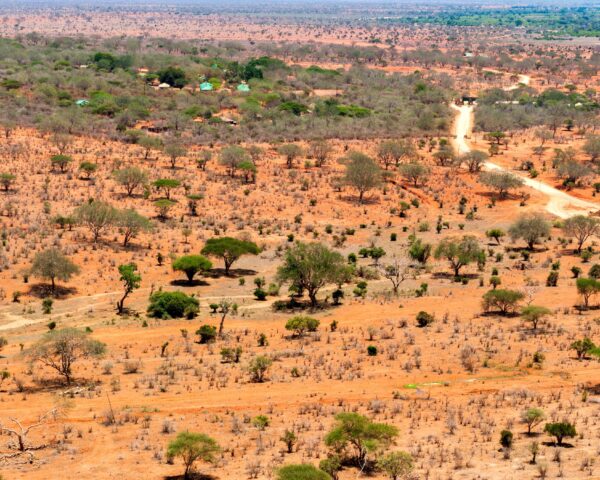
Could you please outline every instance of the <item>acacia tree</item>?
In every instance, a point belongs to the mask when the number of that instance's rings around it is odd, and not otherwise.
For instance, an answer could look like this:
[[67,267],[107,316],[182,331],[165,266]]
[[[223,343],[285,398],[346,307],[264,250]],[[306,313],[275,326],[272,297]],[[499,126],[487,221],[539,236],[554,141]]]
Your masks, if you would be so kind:
[[377,466],[386,473],[391,480],[398,480],[409,477],[414,467],[412,456],[409,453],[401,451],[394,451],[396,452],[391,452],[380,458],[377,462]]
[[221,316],[218,332],[218,336],[221,338],[223,335],[224,327],[224,323],[226,318],[229,313],[236,314],[238,310],[238,304],[230,300],[226,299],[222,299],[218,304],[219,312]]
[[264,149],[259,146],[254,144],[254,145],[249,146],[246,150],[251,159],[253,164],[257,165],[259,161],[262,157],[264,154]]
[[124,311],[124,303],[126,299],[132,292],[140,287],[141,276],[137,270],[137,265],[133,263],[119,265],[118,269],[120,276],[120,280],[123,284],[124,288],[124,293],[120,300],[117,303],[117,312],[120,316]]
[[584,301],[584,306],[586,310],[589,306],[590,298],[600,292],[600,282],[594,278],[577,278],[576,283],[576,287],[578,292],[582,297]]
[[236,239],[231,237],[210,238],[201,251],[202,255],[213,256],[222,258],[224,262],[225,274],[229,275],[232,264],[244,255],[256,255],[260,253],[260,249],[254,242]]
[[524,240],[527,244],[527,247],[531,250],[541,237],[547,237],[550,233],[550,224],[541,213],[533,213],[520,216],[516,222],[510,227],[509,232],[513,240],[520,238]]
[[456,162],[457,156],[454,150],[451,145],[447,144],[440,146],[439,150],[434,153],[433,156],[435,160],[438,165],[443,167],[454,164]]
[[589,135],[586,139],[586,141],[583,146],[583,151],[590,156],[590,160],[595,163],[600,157],[600,135]]
[[116,224],[123,235],[123,246],[127,247],[130,241],[143,231],[152,231],[152,222],[146,217],[140,214],[136,211],[132,209],[125,209],[117,212],[116,220]]
[[116,170],[113,174],[116,181],[125,188],[127,197],[131,197],[136,189],[144,185],[148,182],[148,176],[146,172],[138,167],[128,167],[120,170]]
[[454,273],[454,277],[459,277],[460,269],[472,262],[478,260],[482,253],[484,253],[481,249],[477,240],[474,236],[466,235],[461,239],[454,237],[444,238],[438,245],[433,255],[437,259],[443,258],[449,261]]
[[531,305],[526,305],[521,311],[521,315],[524,320],[530,322],[534,331],[536,331],[539,323],[545,317],[551,314],[551,310],[545,307],[541,306]]
[[67,155],[59,154],[60,155],[55,155],[51,157],[51,166],[53,171],[58,165],[61,173],[64,173],[68,165],[72,162],[72,158],[71,157]]
[[8,192],[11,187],[16,179],[16,176],[12,174],[8,173],[0,173],[0,183],[2,186],[5,192]]
[[401,165],[399,168],[400,173],[407,181],[412,182],[414,187],[418,187],[419,183],[424,183],[430,172],[428,167],[416,161],[412,161],[412,162]]
[[399,142],[395,141],[385,141],[380,144],[377,152],[377,156],[383,165],[386,170],[387,170],[391,164],[397,165],[401,159],[405,154],[405,150],[404,145]]
[[75,209],[74,216],[77,222],[87,227],[93,234],[94,244],[98,241],[102,232],[106,229],[114,224],[117,218],[118,212],[114,207],[104,202],[92,200]]
[[593,173],[587,165],[581,163],[574,159],[565,159],[557,163],[556,169],[558,176],[563,179],[563,185],[568,189],[580,186],[582,180],[589,176]]
[[174,179],[166,178],[162,178],[153,182],[153,186],[158,190],[163,192],[165,199],[170,200],[171,198],[171,194],[173,189],[178,188],[181,184],[180,180]]
[[325,140],[317,140],[310,143],[309,149],[309,153],[311,157],[315,159],[315,165],[318,167],[322,167],[326,162],[333,149],[329,143]]
[[192,284],[194,276],[199,272],[204,272],[210,270],[212,267],[212,263],[205,257],[201,255],[188,255],[177,258],[173,261],[172,266],[173,270],[184,272],[187,277],[189,284]]
[[137,142],[139,146],[141,146],[144,152],[144,160],[148,160],[151,151],[160,149],[162,145],[160,138],[147,135],[143,135]]
[[496,190],[498,194],[499,198],[505,198],[512,189],[518,188],[523,185],[523,180],[519,177],[509,172],[497,171],[491,171],[480,173],[479,179],[480,183]]
[[74,275],[80,272],[79,267],[72,262],[56,248],[53,247],[36,254],[29,272],[35,276],[51,281],[51,292],[54,293],[56,285],[55,284],[56,280],[67,281]]
[[91,175],[97,170],[98,166],[97,164],[92,162],[86,161],[80,163],[79,169],[82,173],[87,181],[91,179]]
[[335,415],[336,422],[333,428],[325,437],[325,444],[337,453],[347,455],[349,460],[362,470],[366,466],[368,454],[385,448],[391,444],[391,443],[398,434],[398,429],[394,426],[382,423],[375,423],[366,417],[353,412],[345,412]]
[[186,155],[187,151],[185,147],[179,143],[173,142],[167,144],[164,148],[164,152],[168,155],[170,162],[171,168],[175,170],[177,159]]
[[467,168],[470,173],[475,173],[479,172],[487,160],[488,156],[485,152],[477,150],[473,150],[463,154],[459,158],[460,165],[461,164],[465,163]]
[[203,461],[209,463],[213,463],[216,459],[215,454],[220,451],[220,447],[214,439],[205,434],[189,432],[185,431],[178,434],[175,440],[170,442],[167,449],[167,454],[168,458],[180,457],[185,465],[184,479],[189,480],[193,471],[194,464],[199,461]]
[[359,204],[362,204],[365,193],[381,184],[381,172],[380,168],[375,161],[368,156],[360,152],[351,152],[348,156],[349,162],[346,166],[346,171],[344,179],[345,183],[353,187],[358,191],[359,197]]
[[283,264],[278,268],[277,277],[280,282],[290,282],[292,286],[297,292],[306,291],[312,307],[317,306],[317,295],[320,289],[329,284],[341,284],[348,276],[347,267],[343,256],[339,253],[331,250],[321,243],[306,243],[298,242],[293,247],[286,251]]
[[25,353],[34,362],[39,362],[57,371],[60,375],[64,377],[67,384],[70,384],[72,380],[72,368],[76,361],[82,358],[103,356],[106,349],[105,344],[90,338],[88,333],[74,328],[66,328],[58,330],[53,330],[47,333]]
[[241,147],[233,145],[235,146],[229,146],[222,149],[219,156],[219,163],[224,166],[227,170],[230,177],[235,177],[236,172],[240,165],[244,162],[250,162],[251,164],[251,159],[246,151]]
[[521,417],[522,422],[527,425],[527,434],[530,435],[533,428],[537,425],[544,421],[546,417],[544,412],[539,408],[533,407],[527,409],[522,412]]
[[299,157],[304,153],[301,147],[295,144],[285,144],[280,146],[277,150],[279,154],[285,157],[287,167],[291,169],[293,166],[295,159]]
[[576,252],[580,253],[583,245],[588,238],[594,235],[598,235],[600,231],[600,222],[597,218],[580,215],[576,215],[565,220],[563,226],[566,235],[575,238],[577,242]]
[[486,312],[494,308],[498,310],[501,315],[507,315],[517,309],[519,303],[525,296],[522,292],[514,290],[502,289],[495,289],[489,291],[483,295],[483,307]]

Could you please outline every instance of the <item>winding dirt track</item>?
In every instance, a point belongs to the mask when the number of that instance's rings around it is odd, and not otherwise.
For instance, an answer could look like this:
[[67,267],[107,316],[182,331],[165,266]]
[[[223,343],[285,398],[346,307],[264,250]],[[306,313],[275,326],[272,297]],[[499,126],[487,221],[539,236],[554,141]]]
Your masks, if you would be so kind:
[[[560,218],[568,218],[575,215],[596,212],[600,209],[600,205],[595,203],[574,197],[543,182],[521,175],[511,172],[521,178],[525,185],[544,194],[548,197],[548,202],[545,207],[548,212]],[[454,127],[455,133],[455,143],[458,154],[470,153],[471,149],[467,139],[472,131],[473,119],[473,106],[469,105],[457,106],[453,104],[452,107],[458,111]],[[485,166],[486,170],[511,171],[491,161],[486,161]],[[530,78],[525,75],[519,75],[519,83],[529,84]],[[505,89],[510,90],[518,88],[518,83]]]

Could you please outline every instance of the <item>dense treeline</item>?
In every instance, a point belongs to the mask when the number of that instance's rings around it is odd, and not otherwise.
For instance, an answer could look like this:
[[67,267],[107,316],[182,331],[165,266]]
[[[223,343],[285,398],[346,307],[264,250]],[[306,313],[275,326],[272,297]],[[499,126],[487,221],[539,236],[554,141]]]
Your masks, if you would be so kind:
[[[269,56],[253,57],[239,54],[232,58],[222,58],[223,48],[195,50],[173,45],[170,54],[147,47],[137,52],[135,40],[127,49],[105,41],[102,45],[89,45],[90,40],[60,39],[49,41],[30,35],[26,44],[10,40],[0,41],[0,58],[2,122],[7,131],[15,125],[31,125],[53,134],[94,133],[126,138],[134,141],[138,137],[131,130],[142,121],[167,134],[189,137],[194,141],[203,143],[310,139],[318,137],[359,138],[446,132],[451,113],[446,106],[452,95],[445,85],[421,74],[401,75],[371,70],[358,66],[347,71],[290,65]],[[324,97],[313,94],[315,89],[331,90]],[[212,91],[198,91],[200,83],[211,86]],[[237,91],[245,81],[251,91]]]
[[547,89],[539,94],[524,86],[514,90],[490,89],[483,93],[478,100],[479,106],[475,111],[476,129],[489,132],[513,130],[541,125],[545,125],[555,132],[559,127],[563,127],[585,133],[598,127],[598,111],[599,107],[595,90],[589,89],[582,93],[573,92],[569,93],[553,89]]

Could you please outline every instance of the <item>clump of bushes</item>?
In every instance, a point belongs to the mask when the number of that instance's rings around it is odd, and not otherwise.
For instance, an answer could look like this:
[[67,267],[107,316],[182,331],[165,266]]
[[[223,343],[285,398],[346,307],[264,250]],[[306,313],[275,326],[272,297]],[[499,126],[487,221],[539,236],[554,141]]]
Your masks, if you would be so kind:
[[169,292],[159,291],[154,293],[150,297],[150,303],[147,312],[148,316],[163,319],[180,318],[184,317],[190,319],[195,317],[199,310],[199,301],[195,298],[179,291]]

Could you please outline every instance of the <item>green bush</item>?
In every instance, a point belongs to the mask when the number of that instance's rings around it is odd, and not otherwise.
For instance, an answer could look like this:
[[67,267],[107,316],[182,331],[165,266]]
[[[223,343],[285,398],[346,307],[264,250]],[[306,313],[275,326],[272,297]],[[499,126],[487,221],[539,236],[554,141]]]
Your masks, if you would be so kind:
[[169,292],[160,291],[153,293],[150,297],[150,304],[146,313],[151,317],[166,319],[183,317],[190,318],[195,317],[199,309],[199,301],[195,298],[179,291]]
[[199,343],[204,344],[214,341],[217,335],[217,327],[206,324],[203,324],[196,332],[196,334],[199,335]]
[[325,472],[309,464],[295,464],[293,465],[287,465],[281,468],[277,472],[277,480],[331,480],[331,476]]
[[417,315],[416,317],[417,325],[422,328],[427,326],[434,322],[434,316],[424,311],[420,311]]
[[312,332],[316,331],[320,323],[320,321],[312,317],[299,315],[288,320],[285,326],[286,330],[293,332],[295,336],[302,336],[306,332]]

